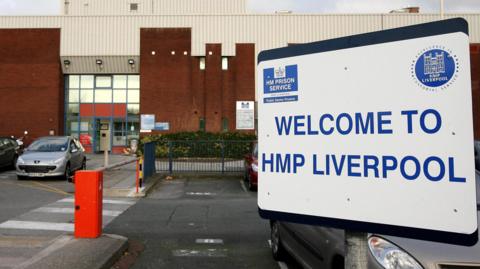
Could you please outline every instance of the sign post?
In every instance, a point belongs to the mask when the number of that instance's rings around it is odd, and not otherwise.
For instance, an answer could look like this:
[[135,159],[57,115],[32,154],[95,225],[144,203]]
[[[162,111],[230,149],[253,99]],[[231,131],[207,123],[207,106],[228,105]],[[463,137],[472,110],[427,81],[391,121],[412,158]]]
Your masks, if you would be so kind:
[[264,218],[335,227],[347,230],[347,242],[359,242],[366,252],[366,235],[356,232],[385,234],[467,245],[473,244],[478,240],[473,139],[473,127],[468,25],[462,18],[417,25],[265,51],[258,55],[259,175],[258,200],[259,213]]
[[367,250],[368,249],[367,242],[367,233],[361,232],[357,232],[346,230],[345,233],[345,268],[358,269],[368,269],[367,259],[368,255]]

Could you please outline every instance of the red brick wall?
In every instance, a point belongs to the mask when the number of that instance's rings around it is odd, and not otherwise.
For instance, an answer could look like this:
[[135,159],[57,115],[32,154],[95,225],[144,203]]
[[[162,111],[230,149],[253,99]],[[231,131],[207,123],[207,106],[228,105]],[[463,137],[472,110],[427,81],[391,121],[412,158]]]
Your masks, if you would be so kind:
[[222,58],[221,53],[221,44],[206,44],[206,58],[205,81],[205,111],[206,131],[216,132],[221,131],[223,88],[222,90],[223,78],[221,66],[221,62]]
[[[236,100],[241,101],[255,101],[255,45],[253,44],[236,44],[236,55],[232,61],[232,65],[234,65],[235,72],[234,76],[235,80],[234,84],[235,86],[235,90]],[[233,130],[235,127],[235,117],[233,117],[230,126]],[[236,102],[233,106],[233,108],[236,112]]]
[[[229,130],[235,130],[235,106],[237,100],[254,100],[255,90],[254,86],[255,58],[253,44],[237,44],[237,55],[229,58],[229,70],[222,70],[221,44],[207,44],[205,49],[206,53],[205,59],[206,65],[205,70],[200,70],[199,66],[200,58],[191,56],[191,30],[187,28],[143,28],[141,32],[140,73],[141,85],[140,110],[141,114],[155,114],[157,122],[170,122],[170,132],[187,131],[199,131],[200,119],[204,117],[206,125],[206,131],[213,132],[222,132],[222,119],[227,118]],[[175,51],[175,55],[172,55],[171,51]],[[151,55],[154,50],[156,55]],[[188,55],[183,55],[186,50]]]
[[24,130],[29,130],[29,140],[41,136],[47,135],[52,128],[56,134],[63,133],[63,77],[61,71],[59,56],[60,52],[60,29],[0,29],[0,113],[1,117],[0,128],[0,136],[7,136],[12,135],[21,136]]
[[474,131],[474,136],[476,140],[480,140],[480,44],[470,44],[471,67],[472,89],[472,103],[473,109]]

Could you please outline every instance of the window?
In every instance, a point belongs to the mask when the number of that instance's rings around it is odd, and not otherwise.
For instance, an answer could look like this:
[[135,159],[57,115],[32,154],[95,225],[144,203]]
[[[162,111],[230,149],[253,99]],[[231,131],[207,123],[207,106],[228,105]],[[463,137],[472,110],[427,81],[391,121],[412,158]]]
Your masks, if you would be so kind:
[[140,84],[139,77],[138,75],[129,75],[128,78],[128,88],[131,89],[136,89],[140,88]]
[[112,86],[112,77],[108,76],[97,76],[96,79],[96,87],[99,88],[111,88]]
[[83,103],[93,103],[93,89],[82,89],[80,92],[80,102]]
[[[125,104],[127,107],[127,117],[117,118],[110,122],[112,129],[112,145],[117,146],[126,146],[131,138],[139,138],[140,119],[139,121],[140,105],[140,79],[139,75],[118,74],[113,75],[106,74],[98,75],[65,75],[65,133],[72,136],[80,139],[82,144],[91,147],[95,140],[98,148],[99,143],[99,134],[93,130],[99,130],[100,126],[96,126],[97,122],[100,122],[98,116],[91,114],[92,106],[84,106],[82,110],[85,114],[81,116],[80,111],[83,104],[91,104],[95,103],[110,104]],[[96,147],[91,149],[98,150]]]
[[71,151],[75,149],[75,150],[79,150],[78,149],[74,141],[72,139],[70,142],[70,149]]
[[69,78],[69,88],[72,89],[78,89],[80,85],[79,86],[80,80],[80,79],[78,75],[70,75]]
[[69,90],[68,95],[68,102],[73,103],[78,103],[79,101],[79,90]]
[[110,90],[97,90],[99,89],[95,90],[95,103],[111,103],[112,101],[112,91]]
[[130,11],[138,11],[138,3],[130,3]]
[[128,104],[127,107],[127,113],[129,116],[132,115],[138,115],[139,113],[139,104]]
[[128,93],[128,103],[139,103],[140,101],[139,90],[130,90],[129,88]]
[[80,87],[84,89],[86,89],[84,88],[90,89],[94,88],[94,76],[92,75],[82,75],[80,80],[81,84]]
[[115,89],[113,92],[113,102],[116,103],[126,103],[127,101],[127,91],[123,89],[124,90],[119,90]]
[[68,104],[68,110],[67,110],[69,115],[74,116],[78,116],[79,114],[79,104]]
[[128,139],[134,139],[132,138],[138,139],[139,137],[140,124],[138,116],[136,117],[130,117],[129,120],[127,128]]
[[224,132],[228,131],[228,127],[229,123],[227,118],[222,118],[222,129]]
[[126,123],[124,120],[120,120],[116,119],[113,124],[113,146],[126,146]]
[[127,76],[125,75],[114,75],[113,78],[113,88],[118,89],[123,89],[127,88]]
[[200,57],[199,62],[199,66],[200,70],[205,70],[206,66],[205,59],[205,57]]
[[199,121],[199,131],[205,131],[205,127],[206,125],[205,120],[204,118],[200,118]]
[[228,57],[222,57],[222,70],[228,70]]

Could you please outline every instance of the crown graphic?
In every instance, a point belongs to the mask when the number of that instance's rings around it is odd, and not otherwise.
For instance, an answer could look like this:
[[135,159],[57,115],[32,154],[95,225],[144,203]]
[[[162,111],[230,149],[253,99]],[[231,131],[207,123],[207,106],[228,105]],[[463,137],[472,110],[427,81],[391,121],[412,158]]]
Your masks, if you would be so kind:
[[280,78],[285,77],[285,68],[280,67],[276,69],[275,69],[274,73],[274,77],[276,78]]

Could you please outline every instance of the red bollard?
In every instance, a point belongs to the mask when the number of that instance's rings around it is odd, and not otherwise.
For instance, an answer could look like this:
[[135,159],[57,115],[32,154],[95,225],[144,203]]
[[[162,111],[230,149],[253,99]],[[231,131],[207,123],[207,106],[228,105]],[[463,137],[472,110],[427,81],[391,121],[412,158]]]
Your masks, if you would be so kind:
[[75,238],[98,238],[102,233],[102,217],[103,195],[103,171],[88,171],[84,170],[75,172],[75,196],[74,233]]

